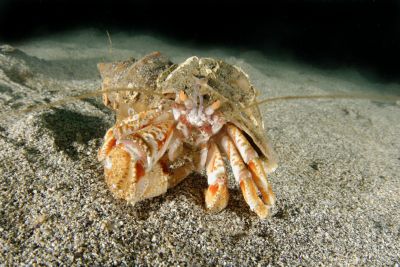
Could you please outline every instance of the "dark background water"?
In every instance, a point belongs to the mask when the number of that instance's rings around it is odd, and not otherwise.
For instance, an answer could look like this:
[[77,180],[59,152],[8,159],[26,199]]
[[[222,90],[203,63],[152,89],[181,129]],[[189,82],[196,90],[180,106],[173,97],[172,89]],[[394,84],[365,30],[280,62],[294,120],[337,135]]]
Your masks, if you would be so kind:
[[341,1],[312,1],[308,0],[267,2],[263,4],[259,1],[212,1],[208,0],[190,1],[123,1],[119,0],[109,1],[101,0],[93,1],[71,0],[67,1],[55,0],[0,0],[0,39],[4,42],[16,42],[28,38],[75,29],[96,28],[103,31],[137,33],[152,33],[196,46],[229,46],[243,50],[256,49],[270,56],[280,58],[290,57],[319,67],[331,69],[346,67],[355,67],[366,77],[375,81],[400,82],[400,1],[357,1],[353,0]]

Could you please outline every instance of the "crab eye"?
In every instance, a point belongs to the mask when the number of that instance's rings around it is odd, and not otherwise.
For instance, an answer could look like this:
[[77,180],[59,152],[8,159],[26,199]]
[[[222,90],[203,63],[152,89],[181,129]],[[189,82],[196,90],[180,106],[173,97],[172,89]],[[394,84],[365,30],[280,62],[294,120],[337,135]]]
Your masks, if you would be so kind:
[[176,96],[176,94],[174,93],[166,93],[165,95],[164,93],[164,98],[167,99],[174,100]]
[[205,101],[209,101],[210,99],[210,95],[206,94],[204,96],[203,94],[203,98]]

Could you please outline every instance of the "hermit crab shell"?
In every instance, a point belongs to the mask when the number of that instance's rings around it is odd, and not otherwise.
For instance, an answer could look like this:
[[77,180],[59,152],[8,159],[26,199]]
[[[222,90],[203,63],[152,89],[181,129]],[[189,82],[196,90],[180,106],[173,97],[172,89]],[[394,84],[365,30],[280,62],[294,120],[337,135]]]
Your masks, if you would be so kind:
[[[153,108],[157,108],[165,97],[157,86],[156,82],[158,77],[170,67],[172,63],[167,57],[158,52],[154,52],[138,60],[131,58],[127,60],[108,63],[99,63],[98,68],[102,78],[102,90],[111,90],[111,92],[103,94],[103,101],[106,106],[116,111],[118,121],[124,118],[128,115],[128,109],[130,108],[137,112]],[[131,90],[122,90],[124,89],[133,89]]]
[[217,59],[192,57],[180,64],[174,64],[165,56],[158,52],[154,52],[137,61],[132,60],[110,63],[99,63],[98,67],[103,79],[102,89],[107,90],[118,88],[130,88],[138,91],[120,91],[105,93],[103,97],[105,105],[117,111],[117,121],[127,116],[127,110],[130,109],[138,112],[150,108],[162,107],[166,108],[172,102],[176,94],[183,90],[189,96],[193,97],[203,95],[204,107],[218,100],[222,102],[220,110],[224,115],[225,120],[234,124],[250,137],[255,146],[267,161],[267,166],[270,171],[275,170],[277,164],[275,155],[266,137],[264,125],[259,108],[255,105],[256,97],[256,90],[250,82],[247,74],[238,67]]

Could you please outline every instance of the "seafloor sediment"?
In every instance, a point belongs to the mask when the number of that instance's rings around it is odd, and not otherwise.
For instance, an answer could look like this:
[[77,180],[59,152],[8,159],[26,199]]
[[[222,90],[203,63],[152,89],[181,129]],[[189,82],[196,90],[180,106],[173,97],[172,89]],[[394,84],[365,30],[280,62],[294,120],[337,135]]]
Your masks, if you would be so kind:
[[114,114],[104,107],[100,99],[83,99],[61,106],[23,113],[14,112],[28,106],[51,102],[98,88],[101,80],[96,68],[97,62],[142,56],[154,50],[159,50],[179,62],[192,55],[218,57],[243,68],[260,91],[260,98],[268,96],[366,92],[395,90],[399,85],[383,85],[366,80],[354,70],[330,72],[285,61],[271,60],[255,52],[242,52],[226,49],[197,49],[191,46],[181,46],[146,36],[113,36],[113,47],[108,47],[106,35],[90,31],[82,31],[0,47],[0,264],[13,265],[47,264],[52,265],[113,265],[128,264],[151,265],[258,265],[317,265],[394,265],[400,262],[400,109],[399,103],[364,100],[303,100],[270,103],[261,107],[270,140],[280,160],[279,169],[269,177],[278,198],[270,220],[260,220],[248,207],[234,182],[230,181],[230,203],[220,214],[208,214],[204,208],[203,191],[207,185],[206,178],[192,174],[185,181],[162,196],[139,203],[134,207],[112,197],[103,180],[102,167],[97,161],[96,154],[106,130],[114,121]]

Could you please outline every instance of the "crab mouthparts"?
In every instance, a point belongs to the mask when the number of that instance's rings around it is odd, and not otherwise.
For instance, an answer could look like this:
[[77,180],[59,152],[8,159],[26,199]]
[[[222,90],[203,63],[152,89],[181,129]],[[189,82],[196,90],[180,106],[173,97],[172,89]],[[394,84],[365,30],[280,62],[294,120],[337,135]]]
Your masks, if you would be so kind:
[[197,127],[201,127],[203,126],[212,124],[213,119],[213,115],[216,109],[219,109],[220,103],[218,100],[205,109],[203,95],[195,93],[192,97],[188,97],[184,91],[180,91],[180,92],[177,96],[177,104],[173,110],[174,117],[177,120],[183,116],[186,122],[193,126]]

